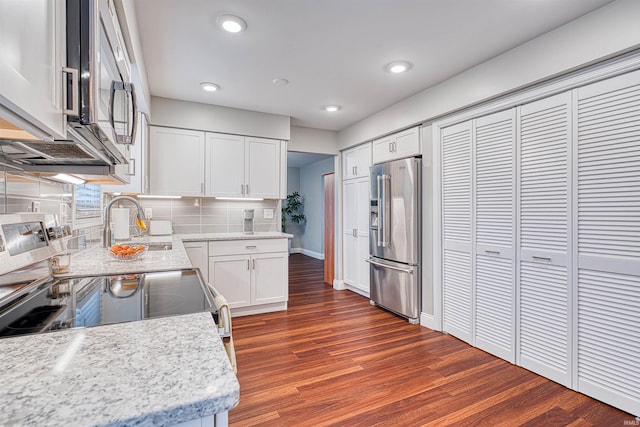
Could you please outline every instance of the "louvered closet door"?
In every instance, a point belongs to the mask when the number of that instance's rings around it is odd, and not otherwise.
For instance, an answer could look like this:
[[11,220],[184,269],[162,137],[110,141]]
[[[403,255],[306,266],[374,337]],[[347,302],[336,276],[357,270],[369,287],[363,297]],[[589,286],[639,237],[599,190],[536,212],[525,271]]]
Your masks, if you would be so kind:
[[522,366],[564,385],[570,385],[569,316],[569,271],[567,266],[569,245],[570,192],[570,92],[522,106],[520,124],[520,206],[519,325],[519,359]]
[[475,300],[475,343],[477,347],[511,362],[515,363],[515,268],[514,261],[515,231],[514,227],[515,219],[515,108],[507,111],[477,119],[475,125],[475,177],[476,205]]
[[472,125],[470,121],[442,129],[443,189],[443,234],[444,242],[443,265],[443,287],[444,305],[443,309],[444,331],[470,343],[472,339],[472,270],[471,255],[472,161]]
[[578,89],[577,140],[578,265],[577,270],[578,292],[578,390],[640,416],[640,90],[640,72],[635,72]]

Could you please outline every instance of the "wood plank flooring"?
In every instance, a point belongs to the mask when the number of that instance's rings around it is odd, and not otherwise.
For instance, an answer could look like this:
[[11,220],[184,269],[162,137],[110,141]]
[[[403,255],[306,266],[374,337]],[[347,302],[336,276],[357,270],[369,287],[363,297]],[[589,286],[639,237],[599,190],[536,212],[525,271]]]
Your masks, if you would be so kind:
[[290,256],[290,298],[288,311],[234,318],[233,327],[241,393],[240,404],[230,412],[230,425],[235,426],[375,426],[441,426],[445,425],[472,426],[622,426],[636,421],[632,416],[488,354],[452,337],[420,326],[408,324],[406,320],[370,305],[368,300],[349,291],[335,291],[323,282],[323,262],[299,254]]

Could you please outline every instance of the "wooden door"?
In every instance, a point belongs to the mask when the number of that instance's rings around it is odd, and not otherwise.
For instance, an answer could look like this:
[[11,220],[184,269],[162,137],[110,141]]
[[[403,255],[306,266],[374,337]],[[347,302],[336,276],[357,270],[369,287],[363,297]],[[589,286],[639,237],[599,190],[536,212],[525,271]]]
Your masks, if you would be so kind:
[[324,273],[324,282],[332,285],[334,280],[335,250],[335,173],[323,174],[324,186]]

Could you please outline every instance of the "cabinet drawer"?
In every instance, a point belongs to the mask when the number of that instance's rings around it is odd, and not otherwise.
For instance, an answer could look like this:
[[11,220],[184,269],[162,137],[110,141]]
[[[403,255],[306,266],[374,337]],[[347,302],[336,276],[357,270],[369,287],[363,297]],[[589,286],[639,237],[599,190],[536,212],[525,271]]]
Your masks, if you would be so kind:
[[235,240],[213,241],[209,241],[209,256],[213,256],[237,254],[247,254],[271,252],[284,252],[288,251],[287,238],[278,238],[276,239]]

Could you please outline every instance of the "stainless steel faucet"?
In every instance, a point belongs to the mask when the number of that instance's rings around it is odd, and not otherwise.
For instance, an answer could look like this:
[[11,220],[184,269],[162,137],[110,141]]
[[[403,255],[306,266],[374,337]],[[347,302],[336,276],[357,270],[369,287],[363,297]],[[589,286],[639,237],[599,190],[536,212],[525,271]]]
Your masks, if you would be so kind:
[[105,212],[105,220],[103,236],[103,247],[108,248],[113,244],[111,230],[111,207],[115,202],[123,200],[127,200],[131,202],[136,206],[137,210],[137,216],[140,221],[144,222],[146,219],[142,208],[139,203],[139,201],[132,197],[128,196],[116,196],[106,205]]

